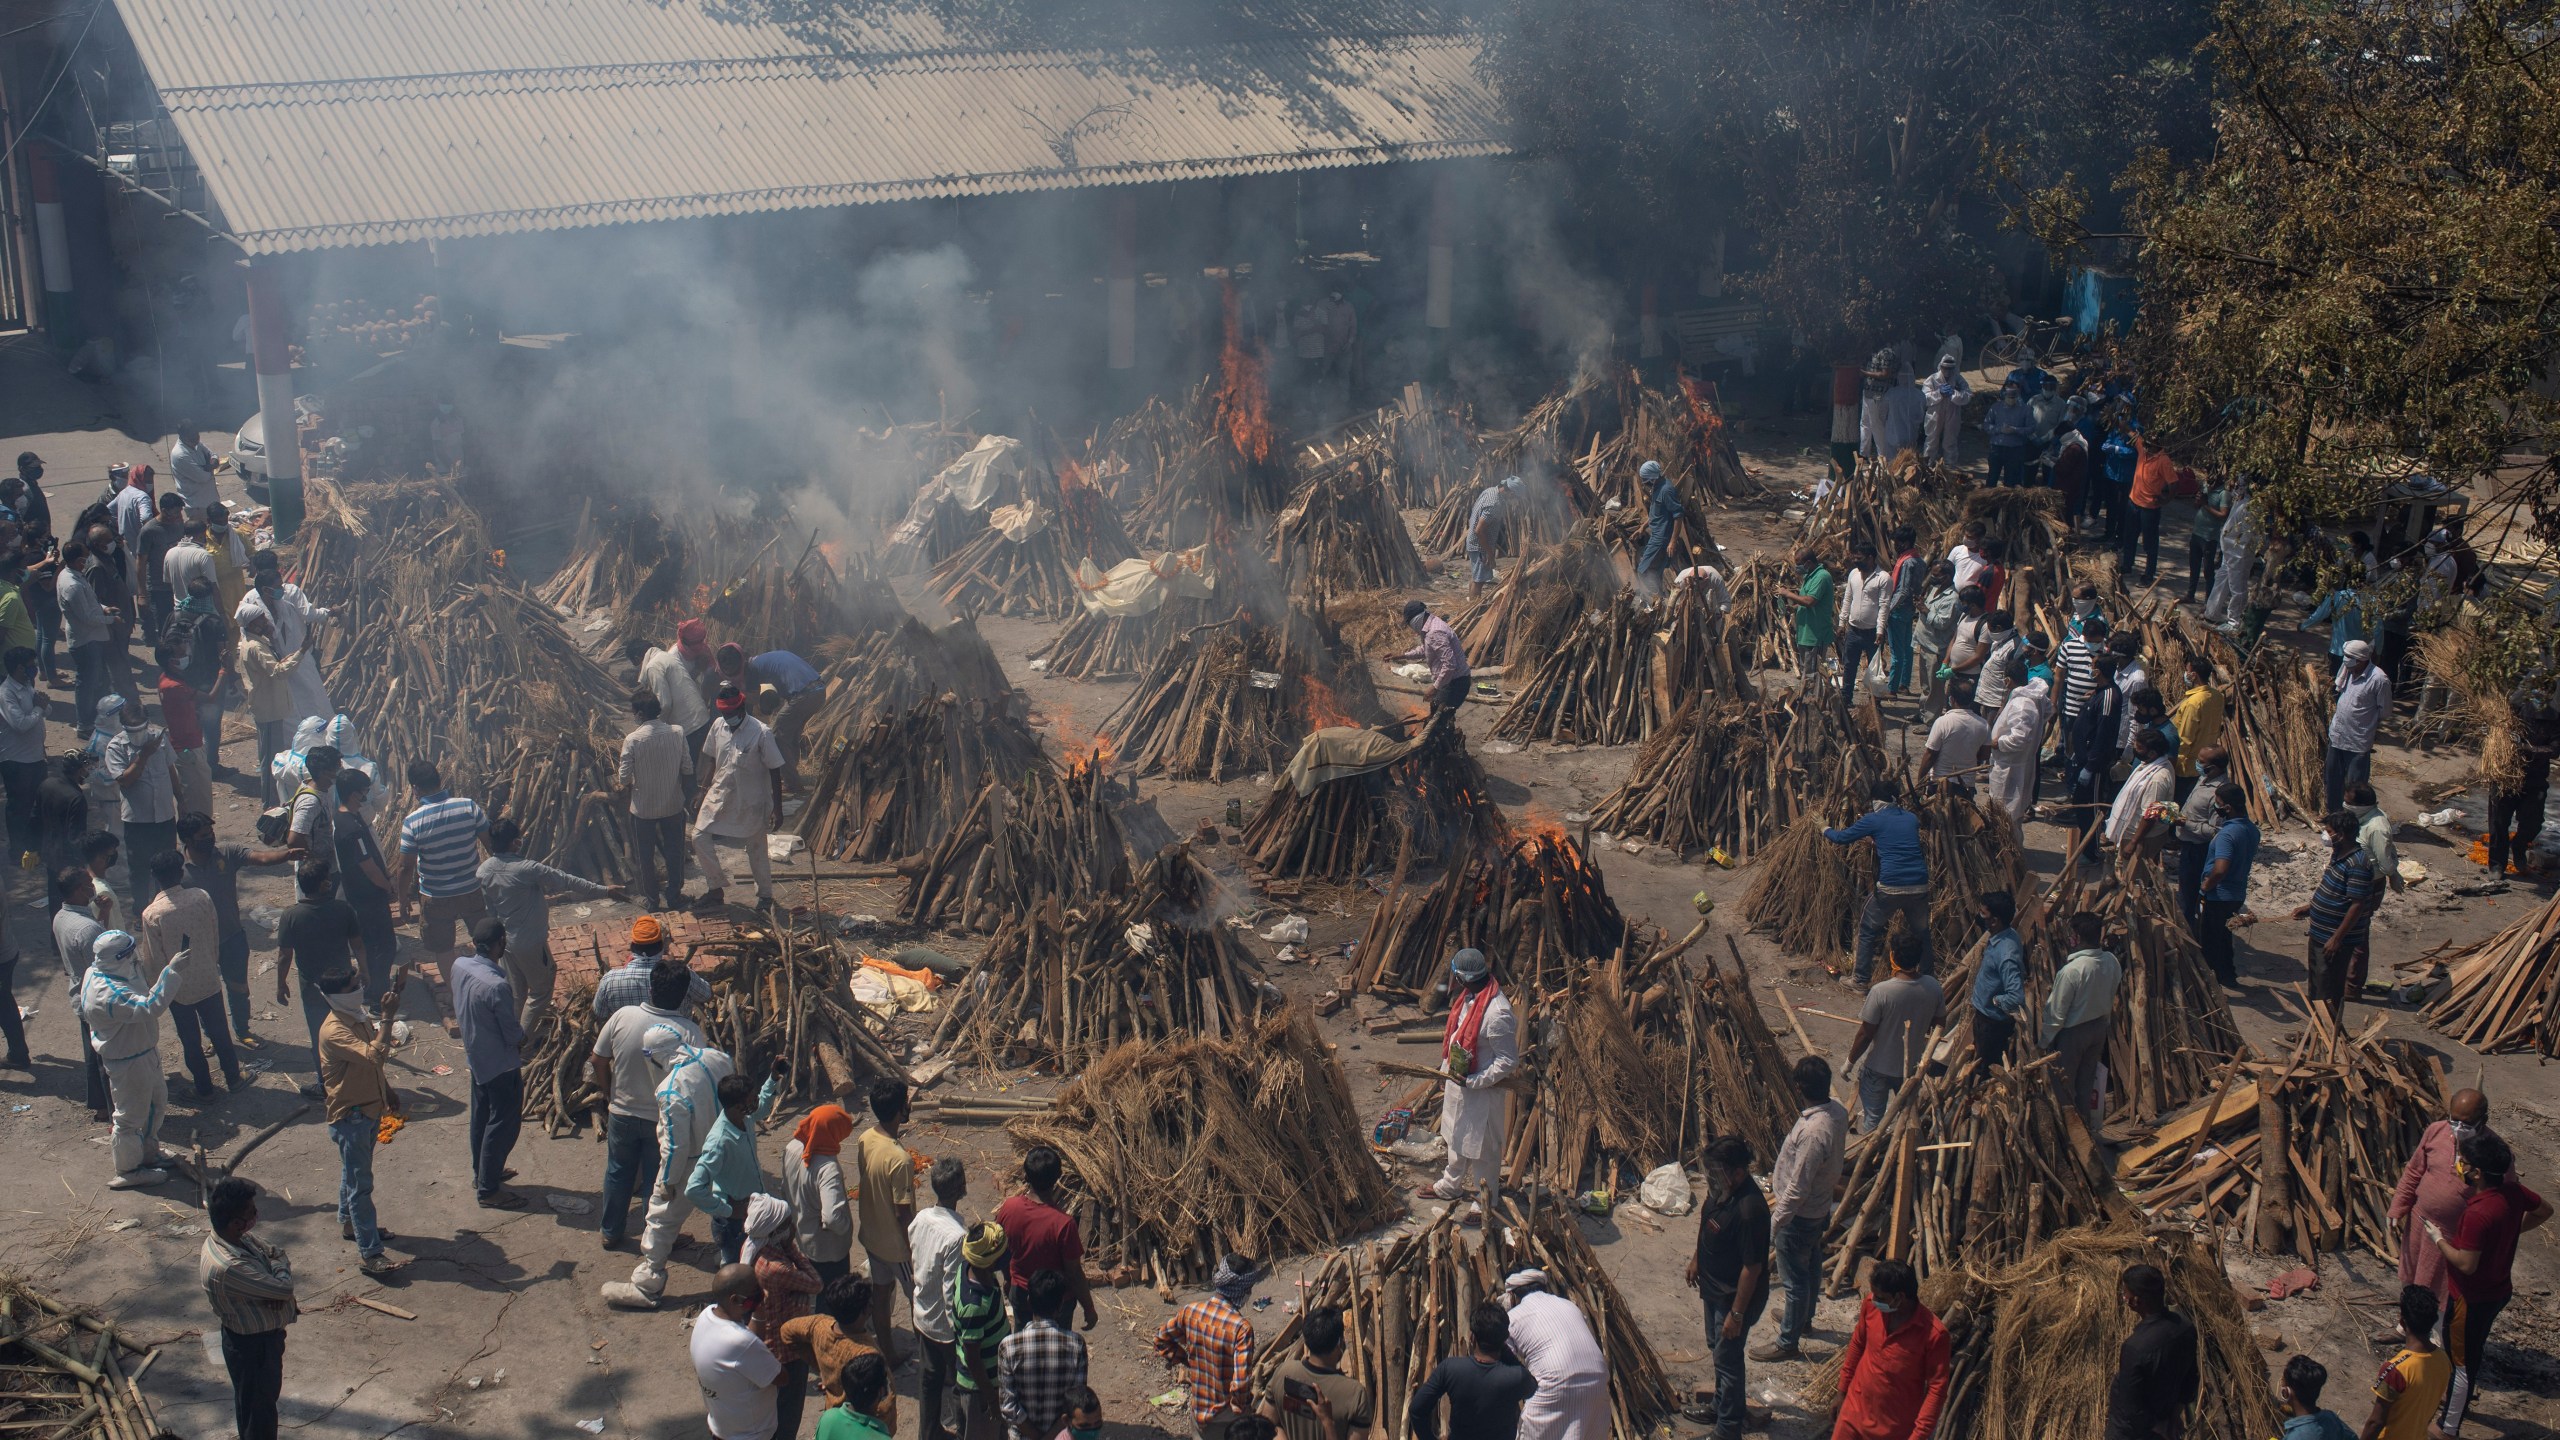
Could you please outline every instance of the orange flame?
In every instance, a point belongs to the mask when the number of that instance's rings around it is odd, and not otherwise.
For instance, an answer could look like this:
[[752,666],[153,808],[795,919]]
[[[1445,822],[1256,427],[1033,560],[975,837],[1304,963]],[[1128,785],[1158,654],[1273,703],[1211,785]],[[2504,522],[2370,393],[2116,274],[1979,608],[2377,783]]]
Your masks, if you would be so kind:
[[1333,688],[1312,675],[1306,675],[1299,681],[1301,712],[1307,724],[1312,728],[1355,727],[1360,723],[1341,703]]
[[1106,733],[1098,732],[1087,742],[1066,742],[1063,752],[1065,773],[1071,778],[1079,778],[1091,771],[1107,771],[1117,756],[1116,742]]
[[715,599],[714,593],[708,583],[697,583],[692,598],[692,610],[695,615],[707,615]]
[[1242,458],[1257,464],[1267,460],[1274,440],[1269,420],[1264,357],[1243,345],[1240,298],[1231,281],[1223,286],[1224,341],[1221,356],[1222,384],[1216,396],[1219,423]]

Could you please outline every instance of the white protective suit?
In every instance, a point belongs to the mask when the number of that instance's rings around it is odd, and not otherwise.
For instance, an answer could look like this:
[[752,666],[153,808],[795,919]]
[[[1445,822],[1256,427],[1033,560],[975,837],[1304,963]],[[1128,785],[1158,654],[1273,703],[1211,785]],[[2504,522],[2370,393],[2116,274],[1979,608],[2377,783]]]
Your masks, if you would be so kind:
[[1489,1196],[1499,1188],[1507,1094],[1502,1084],[1516,1070],[1519,1060],[1518,1022],[1512,1007],[1498,989],[1479,1026],[1477,1049],[1470,1072],[1462,1081],[1444,1083],[1440,1132],[1448,1148],[1446,1169],[1434,1188],[1442,1198],[1457,1199],[1478,1188]]
[[300,660],[286,682],[294,713],[288,718],[293,721],[314,717],[324,722],[336,714],[308,642],[317,623],[330,617],[332,611],[312,604],[297,585],[282,584],[274,608],[253,588],[243,596],[233,615],[235,624],[253,609],[268,616],[275,634],[274,649],[278,655],[300,652]]
[[2031,807],[2035,775],[2043,737],[2050,715],[2050,686],[2043,678],[2033,676],[2011,690],[1991,729],[1992,756],[1987,778],[1988,798],[2008,812],[2015,834],[2023,837],[2023,825]]
[[2260,527],[2253,503],[2247,495],[2235,493],[2231,496],[2221,540],[2220,565],[2203,614],[2209,624],[2238,619],[2243,611],[2258,545]]
[[1905,450],[1919,447],[1927,404],[1908,367],[1904,366],[1893,385],[1877,393],[1862,396],[1860,423],[1860,456],[1888,462]]
[[1520,1411],[1517,1440],[1607,1440],[1612,1430],[1606,1358],[1583,1313],[1572,1301],[1540,1289],[1520,1295],[1510,1309],[1510,1348],[1538,1385]]
[[79,1011],[97,1049],[113,1102],[112,1159],[119,1176],[149,1169],[162,1159],[158,1136],[169,1104],[166,1080],[159,1054],[160,1018],[179,979],[174,966],[165,968],[148,991],[140,990],[141,962],[136,938],[124,931],[108,931],[95,938],[92,963],[80,990]]
[[1925,443],[1923,449],[1923,460],[1942,460],[1951,465],[1958,462],[1959,435],[1964,412],[1973,397],[1970,386],[1951,362],[1945,362],[1920,386],[1924,404]]
[[688,1044],[684,1033],[669,1025],[655,1025],[643,1037],[643,1054],[659,1081],[656,1092],[659,1111],[660,1166],[658,1187],[649,1199],[641,1256],[628,1283],[654,1304],[665,1288],[668,1262],[684,1224],[695,1208],[683,1193],[704,1142],[721,1113],[716,1091],[720,1080],[735,1072],[733,1060],[722,1051]]

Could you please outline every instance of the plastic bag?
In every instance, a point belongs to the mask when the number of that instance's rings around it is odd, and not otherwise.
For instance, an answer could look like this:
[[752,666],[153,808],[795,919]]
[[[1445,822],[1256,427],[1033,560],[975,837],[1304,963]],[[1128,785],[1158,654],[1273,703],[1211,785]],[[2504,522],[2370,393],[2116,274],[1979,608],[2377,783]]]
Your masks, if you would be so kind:
[[1684,1216],[1693,1209],[1694,1201],[1690,1181],[1680,1165],[1670,1162],[1648,1173],[1640,1184],[1638,1198],[1650,1210],[1665,1216]]

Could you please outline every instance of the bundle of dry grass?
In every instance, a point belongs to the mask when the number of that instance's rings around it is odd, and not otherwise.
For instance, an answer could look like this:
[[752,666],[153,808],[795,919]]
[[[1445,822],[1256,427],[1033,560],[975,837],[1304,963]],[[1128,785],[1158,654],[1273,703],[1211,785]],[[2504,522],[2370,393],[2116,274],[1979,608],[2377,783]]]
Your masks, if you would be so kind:
[[1004,917],[990,945],[970,969],[935,1036],[935,1048],[956,1034],[989,1066],[1034,1064],[1064,1072],[1080,1070],[1123,1041],[1240,1033],[1266,1006],[1266,989],[1258,966],[1222,919],[1228,902],[1215,877],[1178,844],[1157,852],[1123,893],[1072,898],[1052,891],[1031,908]]
[[1845,1293],[1862,1258],[1900,1258],[1926,1276],[1946,1269],[2005,1265],[2021,1259],[2057,1232],[2122,1213],[2123,1203],[2101,1170],[2088,1128],[2061,1104],[2049,1074],[2050,1058],[1987,1069],[1960,1063],[1920,1076],[1897,1093],[1881,1127],[1853,1143],[1843,1194],[1856,1198],[1833,1213],[1830,1293]]
[[1037,765],[1013,783],[988,782],[953,827],[910,874],[898,914],[901,921],[931,929],[952,925],[992,934],[1005,916],[1027,910],[1052,893],[1078,898],[1124,893],[1131,881],[1126,843],[1109,795],[1106,753],[1086,752],[1057,771]]
[[1085,560],[1104,570],[1136,553],[1118,515],[1100,489],[1069,474],[1050,485],[1043,477],[1026,477],[1023,505],[966,542],[932,568],[928,592],[953,614],[993,613],[1058,618],[1081,613],[1078,565]]
[[2523,784],[2525,759],[2520,722],[2513,703],[2514,679],[2503,673],[2502,654],[2476,622],[2467,618],[2419,632],[2414,639],[2417,665],[2440,689],[2440,703],[2430,709],[2427,724],[2431,732],[2478,739],[2479,756],[2475,772],[2480,782],[2494,789],[2516,790]]
[[1093,1262],[1116,1275],[1152,1281],[1166,1293],[1205,1283],[1224,1254],[1262,1258],[1322,1251],[1395,1217],[1401,1208],[1368,1147],[1351,1087],[1303,1007],[1293,1005],[1267,1014],[1226,1040],[1198,1036],[1132,1041],[1103,1052],[1062,1094],[1048,1114],[1014,1121],[1009,1128],[1017,1152],[1048,1144],[1065,1160],[1061,1202],[1077,1219]]
[[1355,988],[1400,993],[1418,1000],[1429,995],[1453,950],[1472,946],[1495,958],[1501,981],[1519,992],[1560,986],[1572,966],[1614,954],[1627,940],[1627,923],[1608,893],[1600,871],[1560,828],[1535,825],[1506,846],[1462,848],[1437,880],[1425,886],[1399,883],[1376,910],[1356,950]]
[[[2150,1141],[2119,1156],[2118,1180],[2143,1208],[2201,1221],[2236,1222],[2262,1252],[2314,1258],[2318,1251],[2358,1246],[2385,1263],[2396,1261],[2399,1235],[2387,1212],[2403,1166],[2445,1101],[2442,1067],[2410,1042],[2381,1038],[2387,1015],[2350,1036],[2315,1005],[2284,1062],[2235,1057],[2211,1099],[2162,1124]],[[2263,1142],[2270,1133],[2287,1137],[2282,1147]]]
[[1136,773],[1215,781],[1281,767],[1310,731],[1328,726],[1372,724],[1384,720],[1365,661],[1349,653],[1331,622],[1298,610],[1273,625],[1242,609],[1227,619],[1195,627],[1170,644],[1101,728]]
[[[1319,780],[1303,794],[1285,774],[1242,832],[1246,856],[1257,871],[1268,878],[1350,880],[1381,869],[1401,875],[1418,866],[1437,866],[1460,849],[1479,843],[1498,846],[1509,839],[1508,825],[1491,798],[1489,781],[1446,710],[1426,720],[1409,753],[1381,768]],[[1313,762],[1310,753],[1328,732],[1319,731],[1304,742],[1290,773]]]
[[[1462,1227],[1457,1206],[1426,1227],[1331,1255],[1303,1292],[1304,1305],[1333,1307],[1342,1311],[1347,1337],[1342,1369],[1369,1388],[1383,1433],[1402,1434],[1412,1394],[1444,1356],[1465,1352],[1471,1314],[1479,1301],[1502,1296],[1505,1277],[1523,1268],[1541,1269],[1554,1293],[1575,1303],[1590,1326],[1607,1362],[1611,1411],[1610,1440],[1648,1440],[1678,1402],[1650,1340],[1585,1239],[1577,1216],[1559,1204],[1533,1206],[1506,1199],[1479,1231]],[[1276,1366],[1305,1350],[1295,1315],[1262,1350],[1257,1365],[1257,1390],[1270,1387]]]
[[1274,559],[1292,595],[1321,605],[1336,595],[1416,587],[1427,578],[1402,518],[1382,484],[1355,466],[1320,476],[1302,485],[1275,523]]
[[2560,1007],[2554,1007],[2554,993],[2560,993],[2560,898],[2554,898],[2485,940],[2448,952],[2442,947],[2428,956],[2449,973],[2450,990],[2427,1005],[2422,1017],[2430,1027],[2484,1054],[2532,1049],[2546,1056],[2560,1056]]

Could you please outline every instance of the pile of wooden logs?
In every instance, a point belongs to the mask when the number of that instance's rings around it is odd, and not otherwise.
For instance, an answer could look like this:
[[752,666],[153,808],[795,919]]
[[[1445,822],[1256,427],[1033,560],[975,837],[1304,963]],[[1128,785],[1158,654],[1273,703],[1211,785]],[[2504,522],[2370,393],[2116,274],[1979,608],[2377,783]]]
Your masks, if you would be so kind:
[[1616,953],[1627,937],[1627,923],[1608,894],[1600,870],[1560,828],[1542,826],[1528,830],[1507,846],[1462,849],[1439,879],[1427,885],[1398,884],[1376,908],[1356,951],[1355,988],[1425,999],[1442,980],[1448,957],[1459,948],[1475,947],[1494,959],[1498,979],[1519,994],[1560,985],[1574,966]]
[[413,533],[370,563],[350,620],[320,630],[320,665],[334,695],[351,714],[364,716],[361,743],[384,767],[381,810],[397,817],[412,800],[400,775],[412,758],[437,761],[446,783],[523,826],[523,854],[596,879],[628,877],[628,833],[610,800],[625,690],[563,629],[556,612],[520,587],[496,564],[477,514],[464,508],[424,536]]
[[1825,697],[1771,703],[1724,699],[1702,692],[1687,699],[1667,724],[1639,749],[1624,781],[1593,808],[1593,825],[1614,835],[1643,837],[1686,855],[1721,847],[1735,864],[1751,859],[1837,785],[1859,788],[1882,767],[1869,706],[1849,718]]
[[2560,1056],[2560,1008],[2554,1005],[2555,989],[2560,989],[2560,897],[2534,909],[2492,937],[2458,949],[2440,948],[2426,957],[2447,971],[2451,989],[2428,1005],[2422,1015],[2428,1025],[2451,1038],[2483,1053],[2533,1049],[2545,1056]]
[[1176,1290],[1205,1285],[1221,1257],[1233,1253],[1257,1258],[1320,1252],[1398,1216],[1402,1208],[1367,1147],[1363,1122],[1348,1081],[1304,1008],[1293,1004],[1238,1027],[1231,1038],[1187,1034],[1124,1043],[1095,1058],[1042,1115],[1016,1120],[1008,1127],[1017,1152],[1047,1144],[1064,1159],[1062,1204],[1077,1218],[1091,1263],[1121,1281],[1153,1282],[1170,1302]]
[[[1605,1356],[1610,1396],[1610,1440],[1648,1440],[1679,1404],[1670,1381],[1640,1324],[1593,1252],[1574,1213],[1558,1204],[1528,1204],[1507,1198],[1479,1230],[1463,1227],[1457,1206],[1426,1227],[1337,1252],[1302,1290],[1303,1304],[1341,1310],[1348,1339],[1341,1369],[1362,1382],[1372,1397],[1380,1435],[1403,1438],[1412,1395],[1444,1357],[1465,1352],[1471,1316],[1478,1302],[1503,1296],[1506,1276],[1526,1267],[1544,1271],[1554,1292],[1578,1306]],[[1300,1318],[1293,1316],[1261,1350],[1256,1389],[1269,1388],[1278,1363],[1303,1353]]]
[[1221,917],[1228,904],[1216,880],[1185,848],[1175,845],[1157,853],[1122,894],[1087,897],[1050,892],[1036,906],[1004,917],[989,946],[966,975],[936,1034],[936,1048],[956,1034],[988,1065],[1036,1064],[1072,1074],[1123,1041],[1239,1032],[1264,1009],[1264,985],[1257,965]]
[[933,567],[928,592],[954,615],[993,613],[1061,618],[1081,612],[1078,564],[1085,559],[1104,570],[1136,553],[1118,515],[1100,489],[1063,475],[1055,487],[1026,479],[1020,537],[993,523]]
[[1500,846],[1510,838],[1507,823],[1491,796],[1490,784],[1446,710],[1431,716],[1411,753],[1382,769],[1323,780],[1303,796],[1285,774],[1243,831],[1245,855],[1265,878],[1351,880],[1380,869],[1403,875],[1418,866],[1437,866],[1459,850],[1476,845]]
[[1335,725],[1375,723],[1384,719],[1365,662],[1347,653],[1331,623],[1299,611],[1272,625],[1241,609],[1225,620],[1195,627],[1170,644],[1102,727],[1126,763],[1141,774],[1216,781],[1281,767],[1310,730]]
[[[2400,1239],[2387,1214],[2402,1168],[2445,1101],[2440,1065],[2410,1042],[2381,1037],[2388,1017],[2379,1015],[2351,1036],[2317,1005],[2282,1062],[2243,1054],[2231,1061],[2211,1098],[2160,1125],[2151,1140],[2120,1155],[2117,1179],[2146,1210],[2201,1222],[2232,1223],[2262,1252],[2312,1258],[2320,1251],[2359,1247],[2387,1264],[2396,1259]],[[2286,1138],[2281,1148],[2265,1142],[2270,1134]]]
[[1037,735],[1021,717],[1011,698],[986,699],[943,694],[922,701],[901,714],[881,718],[822,753],[806,805],[793,826],[817,854],[835,859],[892,860],[929,851],[954,830],[990,783],[1013,784],[1050,767]]
[[[782,1099],[807,1104],[845,1099],[883,1076],[906,1074],[892,1052],[888,1026],[854,998],[849,982],[861,956],[818,924],[713,921],[692,938],[671,943],[668,954],[711,983],[714,998],[694,1010],[709,1046],[729,1054],[739,1073],[761,1077],[782,1060],[788,1067]],[[589,1060],[598,1028],[592,1013],[594,979],[576,965],[577,979],[564,981],[549,1015],[538,1023],[525,1048],[525,1115],[558,1137],[601,1117],[607,1097],[595,1084]],[[594,956],[598,968],[621,962],[621,954]]]
[[610,623],[589,648],[618,655],[635,641],[665,646],[682,620],[703,617],[716,629],[715,640],[737,639],[753,653],[779,648],[811,658],[829,637],[859,634],[895,623],[903,611],[885,584],[859,571],[841,575],[821,549],[821,535],[788,519],[769,521],[715,509],[688,514],[681,525],[670,523],[644,502],[584,501],[570,558],[535,593],[565,616],[602,612]]
[[1060,770],[1035,765],[1016,782],[988,782],[951,830],[912,868],[898,914],[901,921],[927,928],[953,926],[992,934],[1006,916],[1026,911],[1051,893],[1082,897],[1123,893],[1130,884],[1129,856],[1117,816],[1106,793],[1112,786],[1103,754],[1086,753]]
[[1268,519],[1284,505],[1290,480],[1283,450],[1275,441],[1257,364],[1240,354],[1231,354],[1229,363],[1202,381],[1178,413],[1178,424],[1155,439],[1162,448],[1153,481],[1128,517],[1131,535],[1162,548],[1184,548],[1201,543],[1218,527]]
[[2323,772],[2333,691],[2317,664],[2287,646],[2262,646],[2240,670],[2231,697],[2223,744],[2230,755],[2232,779],[2248,790],[2253,819],[2270,828],[2283,822],[2288,813],[2315,827],[2324,812]]
[[2121,1213],[2122,1203],[2101,1171],[2089,1130],[2057,1097],[2049,1057],[1987,1069],[1961,1063],[1918,1077],[1895,1095],[1882,1126],[1852,1144],[1844,1193],[1856,1199],[1834,1211],[1830,1232],[1829,1293],[1847,1293],[1862,1258],[1903,1258],[1926,1276],[1949,1268],[2002,1266],[2017,1261],[2060,1230]]
[[8,1390],[0,1395],[0,1425],[13,1433],[62,1440],[98,1436],[110,1440],[156,1440],[167,1433],[138,1381],[157,1358],[157,1350],[143,1345],[114,1322],[38,1290],[18,1275],[0,1275],[0,1353],[15,1351],[0,1368],[8,1377]]
[[1559,545],[1511,569],[1495,587],[1458,609],[1449,618],[1473,666],[1499,665],[1525,674],[1569,635],[1584,612],[1609,605],[1625,582],[1593,522],[1577,524]]
[[1210,601],[1176,597],[1148,615],[1129,617],[1114,616],[1080,606],[1052,640],[1033,653],[1032,659],[1046,661],[1045,673],[1054,678],[1085,680],[1120,679],[1142,675],[1176,638],[1211,619]]
[[1670,716],[1659,696],[1669,687],[1657,681],[1665,654],[1660,638],[1661,612],[1640,602],[1631,591],[1619,591],[1605,609],[1588,609],[1519,687],[1491,734],[1516,743],[1544,740],[1562,744],[1620,745],[1642,742]]
[[1298,473],[1308,481],[1357,467],[1377,476],[1398,508],[1431,508],[1448,489],[1467,480],[1477,462],[1477,435],[1470,411],[1464,404],[1435,400],[1418,382],[1406,385],[1396,402],[1305,443],[1297,458]]
[[890,629],[826,644],[812,660],[824,668],[825,697],[804,731],[804,754],[817,764],[860,743],[878,723],[903,715],[922,703],[948,695],[960,700],[1011,701],[1016,692],[974,621],[965,618],[939,630],[909,617]]
[[1336,595],[1420,586],[1427,576],[1401,516],[1383,485],[1357,466],[1320,476],[1302,485],[1276,520],[1273,557],[1292,595],[1320,606]]

